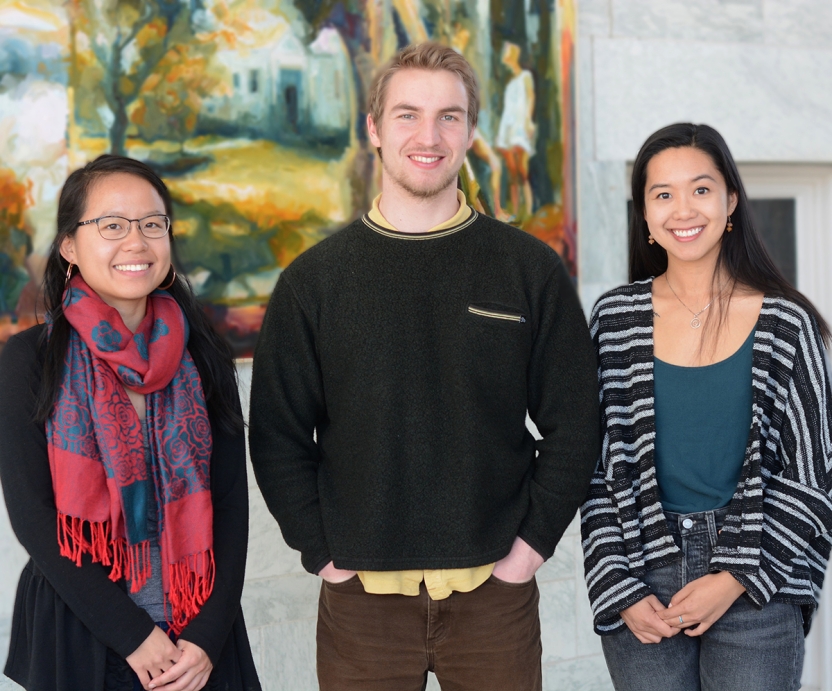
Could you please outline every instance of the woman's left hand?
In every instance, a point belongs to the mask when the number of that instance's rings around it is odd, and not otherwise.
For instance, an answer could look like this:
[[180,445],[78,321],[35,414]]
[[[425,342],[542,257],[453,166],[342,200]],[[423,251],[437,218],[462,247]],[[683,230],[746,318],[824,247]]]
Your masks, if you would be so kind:
[[667,608],[658,614],[670,627],[681,629],[685,629],[684,633],[689,636],[699,636],[706,632],[731,606],[739,596],[745,592],[745,588],[728,571],[706,575],[689,583],[673,596]]
[[205,686],[212,670],[213,666],[207,654],[198,646],[185,640],[179,639],[176,644],[182,653],[178,662],[161,675],[153,679],[149,685],[149,689],[164,689],[164,691],[198,691]]

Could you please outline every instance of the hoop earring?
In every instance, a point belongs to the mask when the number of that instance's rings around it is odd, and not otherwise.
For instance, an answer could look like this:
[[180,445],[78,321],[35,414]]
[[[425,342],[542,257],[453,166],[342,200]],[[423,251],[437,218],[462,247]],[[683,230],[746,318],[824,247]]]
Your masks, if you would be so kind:
[[65,290],[71,278],[72,271],[74,264],[70,262],[67,270],[65,280],[64,288]]
[[174,270],[172,266],[171,269],[173,272],[173,276],[168,284],[163,286],[160,286],[156,289],[161,290],[166,290],[170,288],[174,283],[177,275],[175,269]]
[[656,242],[655,241],[651,234],[648,234],[648,242],[651,246],[652,245]]
[[726,232],[730,233],[733,229],[733,224],[731,221],[731,216],[729,215],[727,219]]

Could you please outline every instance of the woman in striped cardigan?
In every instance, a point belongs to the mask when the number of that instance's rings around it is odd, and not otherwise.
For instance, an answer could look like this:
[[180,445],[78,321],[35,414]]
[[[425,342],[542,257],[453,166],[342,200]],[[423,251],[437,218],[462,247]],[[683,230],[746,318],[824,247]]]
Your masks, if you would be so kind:
[[674,691],[781,691],[800,688],[804,638],[817,605],[830,550],[832,522],[832,397],[822,348],[830,339],[829,327],[811,303],[785,280],[766,252],[752,223],[747,199],[735,163],[721,135],[707,125],[675,124],[654,133],[643,146],[633,166],[630,285],[610,291],[596,303],[590,326],[598,354],[604,439],[602,454],[581,514],[585,569],[594,620],[617,691],[662,688]]

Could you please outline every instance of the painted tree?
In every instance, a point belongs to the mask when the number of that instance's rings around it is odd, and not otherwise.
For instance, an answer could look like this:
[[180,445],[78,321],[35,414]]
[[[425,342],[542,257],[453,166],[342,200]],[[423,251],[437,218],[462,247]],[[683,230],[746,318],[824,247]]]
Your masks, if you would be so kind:
[[218,80],[206,71],[209,49],[207,45],[195,46],[182,44],[174,46],[160,62],[156,70],[144,82],[136,107],[131,112],[130,119],[137,127],[142,138],[147,141],[159,139],[172,139],[179,142],[182,148],[186,139],[191,136],[196,126],[203,99],[217,87]]
[[103,72],[100,88],[112,118],[109,128],[110,149],[112,153],[124,155],[129,121],[129,108],[139,97],[143,86],[173,47],[192,41],[194,33],[190,0],[71,0],[68,4],[74,34],[79,33],[84,37],[73,36],[73,57],[77,58],[78,49],[83,45],[93,54]]
[[31,250],[31,240],[25,220],[25,212],[32,204],[31,190],[32,186],[30,181],[22,182],[17,179],[13,171],[0,167],[0,314],[13,312],[21,291],[28,280],[28,276],[24,268],[25,257]]
[[370,146],[365,124],[367,94],[375,71],[396,49],[395,41],[389,41],[392,33],[386,25],[383,4],[375,0],[292,0],[316,34],[325,26],[337,26],[348,52],[353,69],[353,81],[355,85],[354,102],[351,107],[355,120],[351,123],[350,142],[357,149],[350,175],[353,211],[357,214],[369,206],[369,187],[376,155],[375,150]]

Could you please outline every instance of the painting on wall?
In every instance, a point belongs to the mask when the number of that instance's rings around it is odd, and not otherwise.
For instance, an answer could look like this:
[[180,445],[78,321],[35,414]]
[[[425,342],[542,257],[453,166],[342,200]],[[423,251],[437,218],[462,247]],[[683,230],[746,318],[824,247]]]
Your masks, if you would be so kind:
[[365,212],[379,190],[380,164],[364,130],[366,95],[375,69],[406,44],[432,39],[454,47],[473,64],[481,84],[482,107],[477,135],[459,180],[471,204],[544,240],[559,252],[574,277],[576,269],[574,0],[0,0],[0,343],[39,320],[38,287],[54,232],[58,193],[68,173],[104,152],[114,152],[144,160],[162,175],[173,194],[178,269],[186,273],[213,320],[240,358],[251,354],[269,296],[281,271],[299,254]]

